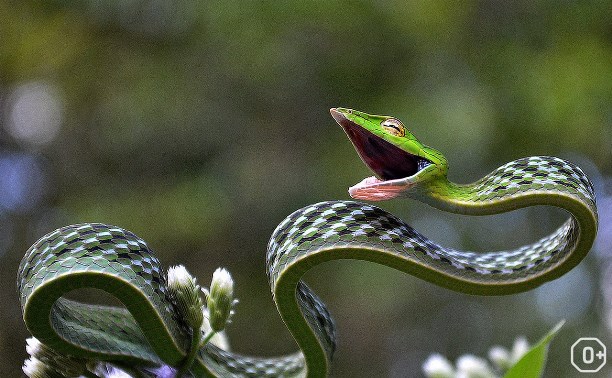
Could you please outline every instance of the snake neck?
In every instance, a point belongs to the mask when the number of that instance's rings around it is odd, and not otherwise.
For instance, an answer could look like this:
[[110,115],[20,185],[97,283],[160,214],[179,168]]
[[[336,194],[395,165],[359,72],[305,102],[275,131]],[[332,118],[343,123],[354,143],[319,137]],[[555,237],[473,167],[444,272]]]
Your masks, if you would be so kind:
[[510,162],[471,184],[458,184],[450,181],[446,176],[415,186],[413,190],[406,192],[406,195],[426,203],[433,207],[450,212],[469,215],[490,215],[535,205],[550,205],[565,209],[581,220],[586,228],[597,224],[597,211],[595,203],[595,195],[592,184],[579,168],[568,162],[552,157],[531,157]]
[[[414,198],[431,206],[449,212],[467,215],[487,215],[496,214],[532,205],[551,205],[561,207],[574,213],[585,209],[584,203],[573,195],[568,196],[564,193],[554,190],[523,188],[515,184],[504,185],[497,183],[492,185],[486,177],[470,184],[460,184],[452,182],[445,177],[425,184],[415,190],[408,193],[408,197]],[[510,185],[511,190],[507,190]]]
[[[483,213],[487,205],[475,200],[476,183],[470,184],[458,184],[451,181],[445,176],[433,182],[425,183],[414,190],[407,193],[408,197],[416,199],[438,209],[449,212],[464,214],[479,214]],[[488,208],[492,205],[488,203]]]

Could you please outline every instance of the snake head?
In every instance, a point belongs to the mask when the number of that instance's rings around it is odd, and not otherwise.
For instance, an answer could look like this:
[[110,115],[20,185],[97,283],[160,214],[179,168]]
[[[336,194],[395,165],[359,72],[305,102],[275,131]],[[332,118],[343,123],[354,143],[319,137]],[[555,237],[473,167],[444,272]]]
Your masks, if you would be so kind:
[[433,181],[441,176],[445,176],[447,172],[447,162],[445,157],[438,151],[422,144],[412,135],[398,119],[387,116],[372,115],[346,108],[332,108],[330,111],[332,116],[345,131],[363,162],[374,172],[375,176],[366,178],[359,183],[349,188],[349,193],[352,198],[375,201],[390,199],[412,192],[419,184]]

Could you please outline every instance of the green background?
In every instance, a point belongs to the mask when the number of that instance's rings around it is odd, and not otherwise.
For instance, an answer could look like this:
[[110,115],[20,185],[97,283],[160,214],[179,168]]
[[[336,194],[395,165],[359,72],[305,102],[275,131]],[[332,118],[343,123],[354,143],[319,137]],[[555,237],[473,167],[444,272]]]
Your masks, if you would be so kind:
[[[328,304],[339,329],[339,347],[333,366],[334,377],[419,376],[421,363],[434,351],[454,359],[465,352],[484,356],[492,344],[510,345],[522,333],[533,343],[562,318],[568,321],[553,344],[546,377],[576,377],[569,355],[570,346],[579,336],[597,336],[611,348],[610,315],[612,280],[608,270],[612,231],[612,1],[198,1],[192,0],[58,1],[0,1],[0,308],[0,376],[19,376],[28,334],[22,321],[15,286],[16,267],[27,248],[48,231],[70,223],[103,222],[127,228],[145,239],[166,266],[182,263],[206,285],[217,266],[227,267],[234,276],[240,301],[234,321],[228,331],[234,351],[267,356],[295,351],[296,347],[282,323],[271,299],[264,268],[265,247],[274,227],[295,209],[323,200],[348,199],[347,188],[370,174],[327,111],[335,105],[399,117],[422,142],[441,150],[449,159],[451,180],[469,183],[509,160],[532,155],[552,155],[570,159],[584,168],[597,186],[602,224],[595,251],[569,276],[529,293],[505,297],[481,298],[454,293],[386,268],[359,262],[333,262],[307,273],[306,280]],[[408,200],[381,204],[433,239],[453,247],[482,251],[515,247],[551,232],[566,216],[558,210],[537,208],[482,219],[451,215]]]

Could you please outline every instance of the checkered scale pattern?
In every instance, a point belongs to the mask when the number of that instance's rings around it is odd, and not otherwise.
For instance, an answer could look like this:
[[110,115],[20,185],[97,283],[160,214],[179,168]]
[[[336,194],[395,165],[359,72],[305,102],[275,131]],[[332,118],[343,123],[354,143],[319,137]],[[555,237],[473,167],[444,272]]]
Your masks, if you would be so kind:
[[[142,239],[130,232],[117,227],[101,224],[78,224],[58,229],[44,236],[27,251],[20,265],[17,284],[23,312],[31,296],[38,288],[68,276],[76,277],[85,273],[95,273],[91,277],[119,277],[128,285],[137,289],[147,302],[152,304],[156,312],[179,342],[186,339],[186,328],[176,314],[167,292],[166,277],[159,262]],[[154,353],[140,327],[126,309],[83,304],[60,297],[54,304],[49,315],[53,328],[60,337],[69,343],[82,346],[88,351],[118,356],[127,356],[159,364],[160,358]],[[117,290],[121,289],[101,287],[90,282],[83,282],[83,287],[96,287],[100,289]],[[43,342],[45,336],[35,335]],[[65,291],[76,288],[68,287]]]
[[[395,216],[375,206],[351,201],[328,201],[308,206],[293,213],[278,225],[270,240],[266,257],[268,277],[273,293],[279,277],[294,266],[317,254],[328,254],[340,249],[365,250],[392,255],[428,268],[422,278],[431,280],[432,273],[455,278],[459,281],[476,283],[482,285],[514,282],[551,271],[574,251],[579,235],[578,221],[572,216],[552,234],[533,243],[513,250],[483,253],[463,251],[445,247],[436,244]],[[596,221],[595,193],[592,184],[580,168],[559,158],[541,156],[522,159],[508,163],[472,185],[460,186],[458,191],[454,193],[454,205],[463,203],[490,209],[480,213],[496,213],[495,206],[504,201],[520,201],[523,196],[537,195],[541,198],[568,197],[579,202],[591,211]],[[297,296],[302,312],[330,358],[335,344],[335,334],[332,321],[323,303],[318,300],[304,300],[303,297],[317,298],[306,286],[300,283]],[[430,194],[444,195],[434,186]],[[450,204],[437,204],[443,208]]]
[[535,156],[520,159],[507,163],[486,176],[471,186],[462,196],[466,200],[478,203],[482,203],[520,196],[539,191],[546,192],[550,195],[562,195],[575,197],[585,204],[596,214],[594,187],[583,171],[577,166],[570,162],[560,158],[547,156]]
[[[437,245],[393,215],[377,207],[352,201],[328,201],[308,206],[293,213],[278,225],[269,242],[266,259],[268,277],[277,305],[282,301],[275,294],[282,291],[277,286],[281,277],[295,277],[295,296],[299,309],[299,315],[279,306],[285,320],[304,318],[310,331],[290,329],[298,338],[308,332],[315,336],[327,361],[317,366],[328,365],[336,346],[336,334],[333,321],[323,302],[299,279],[299,274],[323,261],[341,258],[359,258],[396,266],[411,265],[414,269],[405,269],[415,275],[442,285],[451,280],[493,287],[497,284],[518,282],[549,273],[575,252],[581,235],[581,226],[597,228],[597,216],[593,186],[579,168],[564,160],[551,157],[532,157],[510,162],[473,184],[449,189],[432,182],[427,188],[431,204],[452,211],[469,213],[468,208],[475,208],[474,213],[490,214],[537,203],[563,206],[569,202],[586,210],[589,215],[573,216],[554,233],[532,244],[514,250],[483,253],[456,250]],[[108,356],[109,362],[122,356],[153,364],[168,363],[151,344],[176,343],[183,352],[188,346],[189,332],[175,310],[167,291],[166,278],[159,262],[143,241],[129,231],[102,224],[83,224],[61,228],[43,237],[28,250],[19,268],[17,284],[23,311],[37,311],[28,302],[43,291],[54,300],[49,312],[38,314],[37,323],[50,319],[51,326],[43,335],[33,334],[43,342],[50,332],[77,348]],[[193,376],[246,377],[283,377],[304,376],[309,373],[304,352],[277,358],[256,358],[239,355],[208,345],[199,352],[199,358],[191,372]],[[55,281],[70,277],[81,277],[92,272],[105,277],[114,277],[117,284],[108,290],[122,300],[129,302],[129,296],[123,297],[126,285],[151,304],[153,315],[138,310],[82,304],[60,297],[64,293],[76,288],[91,286],[106,289],[85,280],[75,280],[59,294],[49,289]],[[146,321],[136,322],[133,315],[143,317],[159,316],[172,339],[155,340],[155,330],[141,328]]]
[[[167,290],[166,276],[159,261],[143,240],[132,233],[117,227],[101,224],[80,224],[61,228],[44,236],[27,251],[19,267],[17,286],[24,313],[30,297],[41,287],[67,276],[77,277],[81,273],[93,273],[116,278],[118,282],[135,288],[152,304],[156,314],[139,314],[145,317],[160,316],[174,339],[186,350],[190,339],[188,329],[178,316]],[[78,349],[107,356],[106,361],[128,358],[149,365],[160,365],[165,363],[151,345],[150,341],[132,315],[126,308],[85,304],[60,297],[53,303],[50,313],[42,314],[49,317],[53,330],[58,336]],[[294,376],[304,369],[304,359],[300,353],[277,358],[257,358],[244,356],[221,350],[213,345],[209,345],[200,351],[200,360],[194,370],[193,376],[203,376],[211,373],[220,377],[265,377]],[[107,290],[121,299],[121,288],[101,287],[92,283],[91,276],[76,286],[64,288],[63,294],[77,288],[95,287]],[[45,343],[45,334],[33,333],[35,337]]]
[[273,358],[266,358],[246,356],[222,350],[213,345],[209,344],[205,349],[200,352],[199,356],[201,360],[210,372],[219,377],[251,377],[255,378],[260,377],[264,378],[283,377],[296,377],[303,373],[305,365],[304,359],[301,353],[297,353],[281,357]]
[[[484,283],[488,281],[497,282],[505,278],[513,280],[518,277],[532,275],[544,262],[549,267],[552,259],[557,260],[570,251],[576,230],[574,220],[569,220],[554,233],[529,246],[525,246],[513,251],[482,253],[461,251],[437,245],[395,216],[377,207],[351,201],[329,201],[312,205],[293,214],[277,230],[278,238],[270,241],[270,248],[268,252],[268,270],[270,282],[273,288],[280,274],[296,261],[311,254],[336,249],[368,249],[384,251],[443,271],[447,274]],[[291,238],[292,230],[302,228],[301,232],[295,231],[295,237]]]

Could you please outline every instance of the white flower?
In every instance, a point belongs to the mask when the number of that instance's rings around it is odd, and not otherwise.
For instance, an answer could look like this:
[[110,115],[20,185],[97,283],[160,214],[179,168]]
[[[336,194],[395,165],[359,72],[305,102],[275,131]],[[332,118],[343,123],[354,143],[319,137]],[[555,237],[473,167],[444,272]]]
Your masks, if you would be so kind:
[[195,280],[183,265],[177,265],[168,269],[168,286],[172,288],[184,287],[193,284]]
[[211,291],[216,290],[225,295],[232,297],[233,295],[233,284],[234,286],[233,280],[230,274],[226,269],[222,268],[217,268],[213,274],[211,285]]
[[29,359],[25,360],[22,369],[25,375],[30,378],[61,378],[66,376],[58,372],[44,362],[34,357],[30,357]]
[[524,336],[521,336],[516,338],[513,347],[512,352],[512,356],[511,356],[513,364],[519,361],[529,350],[529,344],[527,340]]
[[500,346],[495,346],[490,349],[488,354],[489,358],[498,369],[502,370],[506,370],[510,368],[513,364],[510,354],[507,349]]
[[25,360],[22,369],[25,375],[29,377],[34,377],[45,369],[47,367],[41,361],[34,357],[30,357],[30,358]]
[[428,358],[422,365],[422,369],[425,375],[429,378],[454,378],[454,369],[451,363],[443,356],[439,354],[431,354]]
[[210,291],[203,289],[203,291],[207,297],[207,305],[209,313],[209,322],[211,329],[215,332],[222,331],[226,326],[233,312],[233,307],[238,301],[233,299],[233,288],[234,284],[231,276],[227,270],[223,268],[218,268],[213,274]]
[[74,357],[57,352],[44,344],[34,337],[26,338],[26,351],[32,357],[24,363],[24,371],[26,374],[31,373],[30,377],[37,378],[67,376],[80,376],[82,372],[86,370],[86,360],[81,358]]
[[487,361],[479,357],[473,355],[469,355],[464,355],[459,358],[456,363],[458,372],[456,378],[496,378],[492,371]]
[[39,340],[34,337],[31,337],[26,339],[26,349],[27,353],[31,356],[36,356],[40,355],[42,347],[42,345]]

